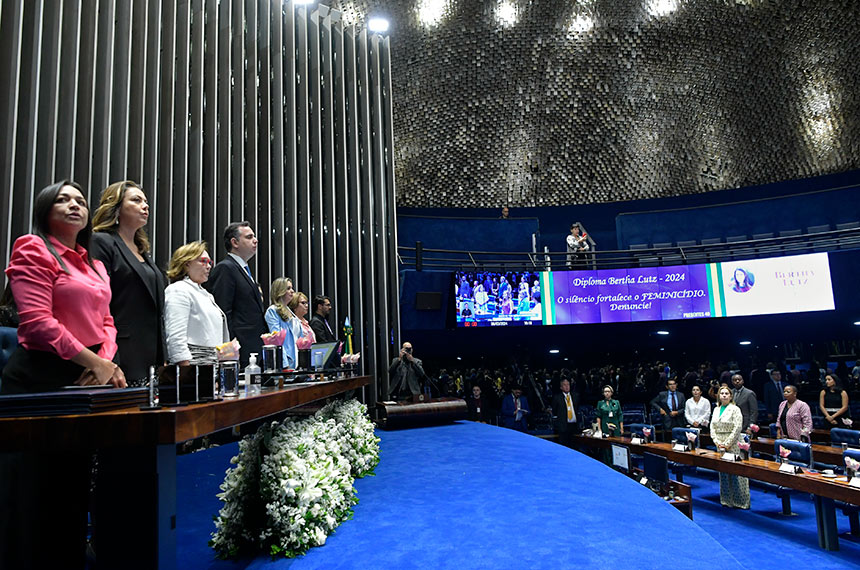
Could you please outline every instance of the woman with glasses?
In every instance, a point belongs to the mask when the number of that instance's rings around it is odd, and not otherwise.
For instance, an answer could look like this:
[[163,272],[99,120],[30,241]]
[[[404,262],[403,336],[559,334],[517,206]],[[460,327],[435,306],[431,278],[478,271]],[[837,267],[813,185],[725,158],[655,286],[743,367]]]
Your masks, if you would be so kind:
[[212,295],[201,286],[207,281],[212,265],[205,241],[197,241],[181,246],[174,252],[169,264],[167,275],[171,283],[165,291],[165,326],[168,363],[183,365],[208,365],[217,363],[216,347],[230,340],[225,316]]

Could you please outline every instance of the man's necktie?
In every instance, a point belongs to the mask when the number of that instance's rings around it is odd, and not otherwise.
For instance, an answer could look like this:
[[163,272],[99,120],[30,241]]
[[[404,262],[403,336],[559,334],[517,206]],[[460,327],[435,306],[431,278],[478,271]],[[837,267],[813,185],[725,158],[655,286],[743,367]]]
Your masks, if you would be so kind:
[[253,277],[249,266],[245,264],[244,268],[248,276],[251,280],[253,282],[254,282],[254,278]]
[[675,392],[673,392],[671,393],[672,399],[672,411],[677,411],[677,405]]
[[573,410],[570,398],[570,394],[568,392],[565,396],[566,403],[567,409],[567,417],[568,421],[572,421],[573,419]]

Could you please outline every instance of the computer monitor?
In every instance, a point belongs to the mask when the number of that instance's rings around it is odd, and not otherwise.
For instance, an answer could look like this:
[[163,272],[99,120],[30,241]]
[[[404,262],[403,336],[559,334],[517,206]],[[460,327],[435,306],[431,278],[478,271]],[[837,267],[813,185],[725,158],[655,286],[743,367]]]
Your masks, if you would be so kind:
[[663,456],[647,452],[644,452],[644,474],[648,481],[663,484],[667,484],[669,480],[668,467],[668,460]]
[[338,342],[332,342],[330,343],[318,343],[311,346],[310,363],[310,367],[314,370],[321,370],[339,367],[338,352],[336,349],[340,343]]
[[626,473],[630,473],[630,463],[631,465],[629,449],[625,446],[621,446],[612,444],[612,458],[613,466],[619,470]]

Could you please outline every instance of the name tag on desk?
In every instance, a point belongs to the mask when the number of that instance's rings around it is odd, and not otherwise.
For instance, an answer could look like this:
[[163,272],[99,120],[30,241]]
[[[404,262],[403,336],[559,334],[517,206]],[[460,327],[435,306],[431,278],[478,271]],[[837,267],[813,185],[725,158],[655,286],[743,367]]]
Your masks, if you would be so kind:
[[860,488],[860,476],[854,476],[849,482],[849,486],[851,487]]
[[632,439],[631,437],[631,444],[637,445],[641,445],[645,444],[645,440],[641,438],[637,437],[633,437]]
[[781,463],[780,466],[779,471],[782,472],[794,474],[798,473],[797,472],[797,466],[787,463]]
[[727,452],[722,455],[722,459],[724,460],[731,461],[737,461],[739,460],[736,454]]
[[672,449],[675,451],[685,452],[687,449],[686,445],[679,443],[675,443],[677,444],[674,444]]

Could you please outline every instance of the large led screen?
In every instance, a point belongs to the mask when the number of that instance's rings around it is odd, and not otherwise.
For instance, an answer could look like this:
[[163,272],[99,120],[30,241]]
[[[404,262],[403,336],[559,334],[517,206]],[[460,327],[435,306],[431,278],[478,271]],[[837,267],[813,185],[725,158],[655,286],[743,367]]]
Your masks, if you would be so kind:
[[835,309],[827,253],[816,254],[704,264],[640,268],[549,272],[516,274],[458,273],[456,277],[457,321],[459,326],[502,326],[510,324],[572,324],[647,321],[788,313]]

